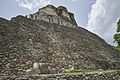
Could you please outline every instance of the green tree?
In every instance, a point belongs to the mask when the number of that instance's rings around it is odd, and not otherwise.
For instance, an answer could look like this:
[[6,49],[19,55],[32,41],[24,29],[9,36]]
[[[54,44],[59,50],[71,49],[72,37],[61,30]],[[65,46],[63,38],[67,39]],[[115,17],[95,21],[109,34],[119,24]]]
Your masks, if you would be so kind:
[[114,36],[115,42],[117,43],[117,47],[119,47],[120,49],[120,18],[117,23],[117,32]]

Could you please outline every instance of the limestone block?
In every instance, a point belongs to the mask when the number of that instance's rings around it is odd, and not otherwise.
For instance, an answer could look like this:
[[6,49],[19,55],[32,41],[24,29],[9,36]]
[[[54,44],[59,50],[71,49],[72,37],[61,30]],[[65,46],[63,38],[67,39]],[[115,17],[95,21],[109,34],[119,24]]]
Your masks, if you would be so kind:
[[41,10],[39,10],[46,13],[50,15],[57,15],[57,13],[53,10],[55,9],[50,8],[46,8]]
[[33,69],[39,69],[39,63],[35,62],[33,65]]
[[64,11],[63,10],[61,16],[67,17],[70,21],[71,20],[70,17],[69,13]]

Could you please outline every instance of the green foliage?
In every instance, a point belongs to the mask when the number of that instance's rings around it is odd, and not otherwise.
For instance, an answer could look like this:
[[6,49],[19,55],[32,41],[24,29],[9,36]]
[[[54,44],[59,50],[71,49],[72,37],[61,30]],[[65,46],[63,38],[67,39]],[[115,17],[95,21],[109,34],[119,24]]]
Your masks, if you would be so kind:
[[113,48],[117,49],[116,50],[120,52],[120,46],[118,46]]
[[116,49],[120,50],[120,18],[117,23],[117,31],[115,32],[118,32],[114,35],[114,39],[117,44],[117,45]]
[[119,35],[118,33],[114,35],[114,38],[118,45],[119,47],[120,45],[120,33]]
[[120,18],[117,23],[118,28],[117,26],[117,32],[120,32]]

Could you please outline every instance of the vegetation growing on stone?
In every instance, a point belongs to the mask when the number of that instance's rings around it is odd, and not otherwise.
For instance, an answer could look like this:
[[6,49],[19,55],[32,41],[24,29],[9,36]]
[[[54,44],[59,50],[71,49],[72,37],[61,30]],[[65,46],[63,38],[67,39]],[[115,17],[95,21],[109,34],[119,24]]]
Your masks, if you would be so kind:
[[111,72],[115,72],[120,73],[120,70],[101,70],[103,69],[99,70],[83,70],[75,69],[73,70],[65,70],[64,73],[74,73],[72,74],[77,73],[98,73]]

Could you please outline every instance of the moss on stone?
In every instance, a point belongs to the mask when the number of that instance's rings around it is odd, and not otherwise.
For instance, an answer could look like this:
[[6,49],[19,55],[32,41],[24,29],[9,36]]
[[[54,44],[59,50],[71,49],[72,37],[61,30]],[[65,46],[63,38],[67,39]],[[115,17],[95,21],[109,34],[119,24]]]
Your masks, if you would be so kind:
[[101,73],[108,72],[115,72],[120,73],[120,70],[79,70],[76,69],[72,70],[65,70],[64,73],[80,73],[93,72],[98,72],[96,73],[103,72]]

